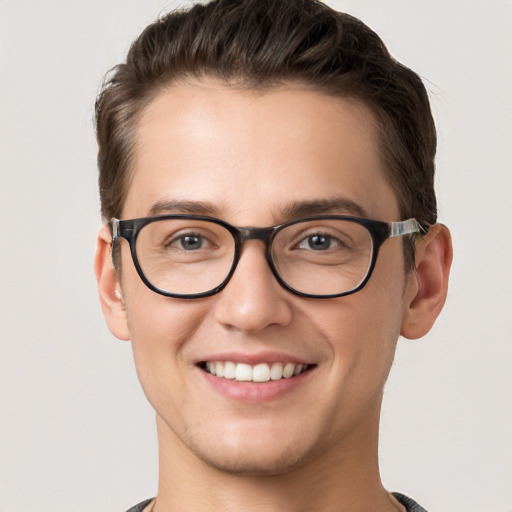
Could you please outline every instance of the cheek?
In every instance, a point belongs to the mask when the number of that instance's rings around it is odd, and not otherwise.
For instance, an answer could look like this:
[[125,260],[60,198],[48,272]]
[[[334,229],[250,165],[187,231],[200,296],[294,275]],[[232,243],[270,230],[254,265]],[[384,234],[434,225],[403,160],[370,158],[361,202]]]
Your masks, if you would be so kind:
[[365,288],[355,294],[332,301],[311,304],[307,314],[328,344],[332,357],[333,370],[332,375],[334,379],[344,379],[362,388],[370,386],[382,386],[386,379],[393,360],[396,344],[400,330],[403,307],[403,296],[404,278],[403,273],[399,267],[398,272],[383,272],[378,275],[374,275]]
[[[198,301],[184,301],[161,296],[148,289],[132,290],[126,295],[131,298],[126,304],[126,311],[136,369],[141,384],[148,399],[157,411],[163,406],[163,401],[173,400],[180,402],[185,393],[175,393],[169,396],[161,390],[182,389],[188,384],[182,373],[193,363],[187,356],[188,343],[201,323],[203,315],[207,313],[208,308]],[[174,403],[174,407],[179,407],[181,403]]]
[[197,300],[191,301],[175,299],[158,294],[147,287],[142,281],[136,271],[127,252],[123,254],[123,262],[122,285],[125,302],[127,321],[133,347],[134,355],[140,359],[161,356],[178,358],[183,345],[192,335],[199,323],[202,312],[208,309],[203,306],[204,301]]
[[324,305],[315,313],[316,308],[312,307],[308,315],[316,325],[319,332],[323,333],[323,337],[327,342],[332,353],[333,364],[338,365],[347,371],[347,367],[357,364],[368,366],[373,362],[378,363],[386,353],[394,351],[395,343],[398,337],[400,323],[389,298],[384,295],[375,307],[370,307],[369,301],[365,299],[363,291],[359,297],[354,296],[352,300],[345,298],[346,303],[331,304],[328,308]]

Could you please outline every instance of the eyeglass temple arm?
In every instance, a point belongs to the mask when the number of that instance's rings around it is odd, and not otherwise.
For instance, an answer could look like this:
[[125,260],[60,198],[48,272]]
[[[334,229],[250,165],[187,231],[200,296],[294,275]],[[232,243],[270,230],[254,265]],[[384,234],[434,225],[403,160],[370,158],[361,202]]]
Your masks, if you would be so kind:
[[415,219],[412,218],[404,221],[394,222],[389,223],[389,237],[393,237],[415,233],[427,234],[428,230],[428,227],[424,226]]
[[112,218],[110,222],[111,226],[112,236],[112,241],[116,240],[119,236],[119,219],[115,218]]

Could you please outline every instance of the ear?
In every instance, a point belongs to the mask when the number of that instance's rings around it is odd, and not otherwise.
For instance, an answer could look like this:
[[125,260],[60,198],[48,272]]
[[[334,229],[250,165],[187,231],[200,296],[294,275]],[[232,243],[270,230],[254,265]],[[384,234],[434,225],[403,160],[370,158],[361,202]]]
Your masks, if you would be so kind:
[[122,289],[117,273],[114,268],[112,261],[111,248],[111,241],[112,239],[108,225],[103,225],[98,234],[97,239],[97,246],[94,263],[94,268],[102,310],[109,328],[113,335],[122,340],[129,340],[130,338]]
[[401,328],[401,335],[410,339],[416,339],[422,337],[430,330],[443,307],[447,296],[448,280],[452,259],[452,246],[450,233],[447,227],[441,224],[436,224],[430,228],[428,233],[416,246],[416,270],[411,272],[409,276],[405,296],[404,313]]

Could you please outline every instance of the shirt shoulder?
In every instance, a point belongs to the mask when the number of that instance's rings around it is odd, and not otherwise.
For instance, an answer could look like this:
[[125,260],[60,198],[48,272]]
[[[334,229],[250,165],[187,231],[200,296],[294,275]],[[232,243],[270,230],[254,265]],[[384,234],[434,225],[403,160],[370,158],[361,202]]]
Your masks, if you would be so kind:
[[152,498],[144,501],[127,510],[127,512],[142,512],[147,505],[152,501]]
[[[428,512],[416,502],[412,499],[402,494],[394,492],[393,495],[400,503],[406,507],[407,512]],[[146,506],[150,503],[152,499],[148,499],[125,511],[128,512],[142,512]]]
[[412,499],[400,493],[392,492],[393,495],[401,504],[405,506],[407,512],[428,512],[416,502]]

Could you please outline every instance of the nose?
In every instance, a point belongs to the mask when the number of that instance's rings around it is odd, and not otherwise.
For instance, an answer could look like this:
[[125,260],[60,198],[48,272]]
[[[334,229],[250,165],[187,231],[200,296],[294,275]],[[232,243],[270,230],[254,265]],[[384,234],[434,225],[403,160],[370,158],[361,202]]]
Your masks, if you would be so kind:
[[234,273],[226,287],[217,295],[216,308],[215,314],[217,321],[227,327],[246,333],[256,333],[270,326],[284,326],[290,323],[292,316],[291,302],[293,298],[289,292],[282,288],[274,276],[266,260],[264,252],[264,244],[258,240],[249,240],[244,243],[240,259]]

